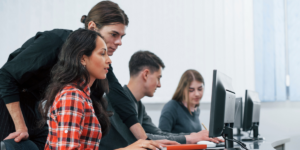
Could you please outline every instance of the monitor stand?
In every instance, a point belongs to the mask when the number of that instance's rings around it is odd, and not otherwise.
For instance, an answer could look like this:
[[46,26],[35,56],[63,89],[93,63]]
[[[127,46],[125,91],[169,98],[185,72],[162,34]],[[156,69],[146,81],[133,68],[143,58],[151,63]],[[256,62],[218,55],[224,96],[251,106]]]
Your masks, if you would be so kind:
[[239,128],[237,128],[237,133],[232,136],[243,136],[242,132],[241,134],[241,129]]
[[253,137],[245,138],[241,140],[244,141],[253,141],[264,140],[264,138],[262,137],[258,137],[259,133],[258,129],[258,125],[259,124],[255,123],[253,125]]
[[229,126],[231,125],[229,124],[225,124],[225,126],[223,134],[225,142],[225,149],[228,150],[242,150],[239,148],[234,147],[233,140],[232,141],[233,137],[233,128]]

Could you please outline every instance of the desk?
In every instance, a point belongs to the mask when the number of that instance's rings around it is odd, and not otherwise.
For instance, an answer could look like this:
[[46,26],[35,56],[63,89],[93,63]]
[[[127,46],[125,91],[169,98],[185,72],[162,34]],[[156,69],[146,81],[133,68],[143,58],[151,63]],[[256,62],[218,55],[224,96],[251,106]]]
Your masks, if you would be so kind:
[[[261,141],[248,142],[244,142],[249,150],[281,150],[285,150],[285,144],[290,141],[290,138],[286,137],[275,136],[274,135],[265,137],[264,136],[265,140]],[[243,137],[237,136],[233,137],[238,140],[240,140],[247,137],[248,136],[241,136]],[[223,148],[209,148],[206,150],[226,150]],[[242,147],[241,149],[243,150]]]
[[272,146],[277,150],[285,150],[285,144],[288,142],[290,142],[290,138],[286,138],[279,140],[272,143]]
[[[283,101],[285,102],[262,102],[261,109],[261,115],[259,129],[260,135],[267,139],[261,143],[257,142],[258,143],[246,143],[248,149],[253,148],[258,145],[260,149],[265,150],[276,150],[274,147],[278,149],[283,146],[281,142],[285,143],[291,141],[283,147],[287,148],[284,150],[295,150],[300,149],[298,145],[300,141],[300,119],[291,119],[290,114],[300,114],[300,102]],[[144,104],[148,114],[152,119],[155,125],[158,125],[160,113],[165,103],[153,104]],[[200,117],[200,121],[209,127],[210,115],[210,103],[201,103],[200,106],[201,112]],[[241,132],[246,135],[248,132]],[[281,131],[277,133],[273,131]]]

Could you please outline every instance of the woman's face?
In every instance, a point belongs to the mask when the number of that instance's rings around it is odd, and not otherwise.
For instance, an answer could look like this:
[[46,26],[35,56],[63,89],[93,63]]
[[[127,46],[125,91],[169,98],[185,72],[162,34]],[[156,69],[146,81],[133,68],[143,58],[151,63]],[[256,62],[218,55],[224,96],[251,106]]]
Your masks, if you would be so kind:
[[107,46],[107,52],[109,56],[112,56],[114,52],[115,52],[118,47],[122,45],[122,39],[125,35],[125,31],[126,27],[124,24],[120,23],[111,23],[113,24],[103,26],[99,31],[100,33],[104,38],[105,42]]
[[93,81],[96,79],[105,79],[108,72],[109,64],[111,64],[111,61],[107,54],[107,48],[105,43],[103,39],[98,36],[96,40],[96,47],[93,51],[91,55],[89,57],[85,55],[83,57],[82,63],[86,68],[90,75],[90,80]]
[[189,89],[189,94],[190,104],[194,106],[195,105],[199,104],[201,99],[202,99],[203,94],[204,90],[203,83],[195,80],[191,82]]

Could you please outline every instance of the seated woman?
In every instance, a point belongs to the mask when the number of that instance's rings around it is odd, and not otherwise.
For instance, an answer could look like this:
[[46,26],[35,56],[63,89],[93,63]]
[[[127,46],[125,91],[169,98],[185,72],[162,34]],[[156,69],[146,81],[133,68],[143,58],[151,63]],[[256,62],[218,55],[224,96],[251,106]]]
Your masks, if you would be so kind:
[[[111,61],[107,53],[107,48],[103,39],[99,33],[90,30],[80,29],[70,34],[61,51],[58,60],[51,73],[51,82],[47,88],[44,100],[40,104],[39,108],[43,118],[42,126],[48,117],[49,132],[44,150],[51,149],[99,149],[100,139],[108,132],[109,124],[109,116],[106,111],[106,101],[102,98],[105,91],[108,92],[108,83],[105,78]],[[160,146],[153,141],[140,140],[123,149],[143,149],[148,148],[153,150]]]
[[186,70],[181,77],[180,81],[174,94],[172,100],[165,104],[160,116],[159,125],[160,129],[166,132],[179,133],[183,132],[185,133],[198,132],[202,130],[199,118],[200,112],[199,103],[202,98],[204,90],[204,80],[201,74],[195,70]]

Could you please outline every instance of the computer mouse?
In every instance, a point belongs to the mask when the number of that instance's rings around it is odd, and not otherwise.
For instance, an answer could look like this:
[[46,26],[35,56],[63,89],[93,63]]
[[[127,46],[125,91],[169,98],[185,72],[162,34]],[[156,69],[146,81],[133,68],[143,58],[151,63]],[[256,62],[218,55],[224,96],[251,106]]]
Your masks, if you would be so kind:
[[216,143],[208,141],[200,141],[196,143],[199,144],[204,144],[208,146],[206,147],[216,147]]

